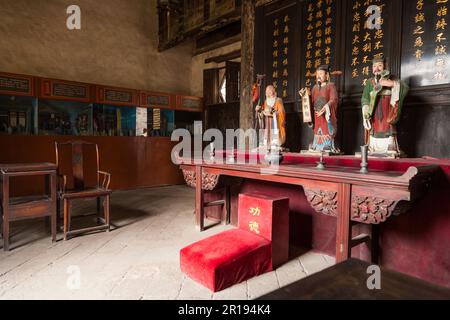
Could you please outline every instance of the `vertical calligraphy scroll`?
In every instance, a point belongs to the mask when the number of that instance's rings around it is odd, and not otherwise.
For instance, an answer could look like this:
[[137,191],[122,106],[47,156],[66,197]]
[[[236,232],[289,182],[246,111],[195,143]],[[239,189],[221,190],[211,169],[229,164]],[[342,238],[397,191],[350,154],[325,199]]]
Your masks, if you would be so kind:
[[373,59],[381,57],[386,58],[389,53],[389,46],[391,37],[388,31],[390,22],[387,16],[390,9],[391,1],[383,0],[354,0],[349,2],[349,8],[348,8],[350,24],[348,27],[348,35],[349,43],[346,49],[347,58],[346,87],[346,92],[350,93],[361,92],[367,80],[372,77],[372,70],[371,65]]
[[320,0],[318,1],[309,1],[305,2],[303,21],[303,30],[304,44],[302,52],[302,65],[304,72],[301,83],[302,87],[306,86],[310,86],[314,84],[314,76],[315,70],[321,65],[328,64],[332,69],[336,69],[335,63],[336,52],[335,48],[336,30],[336,0]]
[[270,14],[266,16],[266,37],[267,41],[266,46],[266,55],[268,58],[266,61],[267,85],[271,84],[276,88],[278,95],[286,101],[292,101],[296,98],[294,94],[295,90],[295,71],[296,67],[295,62],[296,55],[295,52],[296,48],[294,44],[294,38],[297,19],[297,6],[296,4]]
[[448,24],[448,0],[414,0],[412,6],[404,5],[404,19],[403,32],[402,55],[402,78],[409,80],[411,87],[420,87],[434,85],[446,84],[450,83],[450,63],[448,53],[449,38],[450,36]]

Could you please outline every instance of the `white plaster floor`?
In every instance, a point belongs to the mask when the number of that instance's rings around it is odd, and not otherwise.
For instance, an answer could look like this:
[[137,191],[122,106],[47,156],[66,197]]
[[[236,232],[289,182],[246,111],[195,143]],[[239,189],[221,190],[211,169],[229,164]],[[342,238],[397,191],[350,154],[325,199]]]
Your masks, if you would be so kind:
[[[179,253],[180,249],[196,241],[230,228],[230,226],[216,226],[202,233],[198,232],[194,225],[194,190],[184,186],[169,187],[120,192],[114,192],[111,201],[111,219],[115,227],[109,234],[104,232],[81,236],[64,241],[59,233],[57,243],[53,244],[42,219],[20,222],[12,225],[11,252],[0,251],[0,299],[95,299],[206,300],[212,299],[227,300],[241,300],[254,299],[329,267],[335,263],[334,258],[321,254],[308,252],[292,260],[275,271],[250,280],[215,294],[183,275],[179,268]],[[75,205],[75,212],[94,212],[95,204],[86,202]]]

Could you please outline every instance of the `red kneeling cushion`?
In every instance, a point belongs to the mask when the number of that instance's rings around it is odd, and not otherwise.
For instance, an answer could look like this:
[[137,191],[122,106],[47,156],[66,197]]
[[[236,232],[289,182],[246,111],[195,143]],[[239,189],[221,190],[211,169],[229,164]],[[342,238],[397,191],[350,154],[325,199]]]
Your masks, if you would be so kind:
[[272,271],[272,261],[271,257],[272,253],[271,242],[265,238],[243,230],[237,229],[224,232],[196,243],[181,250],[180,257],[180,261],[181,271],[194,280],[199,282],[214,292],[223,290],[231,286],[267,272]]

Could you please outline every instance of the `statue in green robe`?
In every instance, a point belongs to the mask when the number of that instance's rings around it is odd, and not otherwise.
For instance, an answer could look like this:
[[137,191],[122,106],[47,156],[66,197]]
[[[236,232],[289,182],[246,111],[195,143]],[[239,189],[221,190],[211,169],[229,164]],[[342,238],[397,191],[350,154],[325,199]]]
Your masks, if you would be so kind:
[[400,118],[404,100],[408,92],[409,88],[405,83],[392,76],[389,71],[385,69],[385,63],[384,59],[373,59],[373,71],[374,77],[368,80],[365,86],[362,99],[363,122],[366,134],[366,143],[369,147],[369,154],[373,156],[388,157],[401,157],[402,153],[398,144],[396,126]]

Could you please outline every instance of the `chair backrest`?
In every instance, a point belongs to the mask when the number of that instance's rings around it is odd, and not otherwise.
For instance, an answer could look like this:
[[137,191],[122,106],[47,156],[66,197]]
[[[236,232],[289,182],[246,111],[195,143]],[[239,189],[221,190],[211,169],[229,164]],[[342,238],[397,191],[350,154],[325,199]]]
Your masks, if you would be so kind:
[[[56,163],[58,167],[58,174],[65,175],[72,181],[73,189],[78,190],[83,190],[87,187],[88,173],[86,169],[86,164],[88,164],[89,172],[95,173],[96,187],[99,187],[99,157],[98,146],[97,144],[80,141],[68,141],[70,142],[61,143],[55,142]],[[87,155],[94,152],[94,157],[90,157]]]

